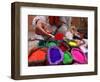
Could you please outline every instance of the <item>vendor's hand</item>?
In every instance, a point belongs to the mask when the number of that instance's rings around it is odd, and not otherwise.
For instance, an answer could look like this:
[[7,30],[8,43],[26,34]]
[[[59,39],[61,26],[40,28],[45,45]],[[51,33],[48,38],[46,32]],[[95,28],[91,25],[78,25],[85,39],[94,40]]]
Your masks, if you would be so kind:
[[52,38],[54,38],[54,35],[50,34],[48,35]]

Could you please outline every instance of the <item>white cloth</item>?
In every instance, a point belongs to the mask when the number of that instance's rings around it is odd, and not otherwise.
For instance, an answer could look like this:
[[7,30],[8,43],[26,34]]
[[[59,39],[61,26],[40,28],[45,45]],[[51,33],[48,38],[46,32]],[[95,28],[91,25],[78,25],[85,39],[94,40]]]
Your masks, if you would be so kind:
[[66,38],[70,40],[73,40],[73,34],[69,31],[67,31],[65,35]]
[[62,24],[58,31],[59,32],[63,33],[65,35],[67,31],[70,26],[71,22],[71,17],[66,17],[62,16],[61,18],[60,16],[60,20],[65,23],[62,23]]
[[[42,22],[43,23],[48,25],[47,20],[47,16],[35,16],[32,22],[33,29],[35,29],[36,25],[36,23],[38,20]],[[36,39],[40,39],[44,40],[44,37],[42,35],[34,34],[34,36]]]
[[34,17],[34,18],[32,22],[33,27],[37,26],[36,25],[37,20],[41,21],[45,23],[47,22],[47,16],[38,16]]
[[86,43],[78,47],[85,53],[89,52],[88,51],[88,48],[86,48],[88,45],[88,40],[86,39],[84,39],[82,40]]
[[64,22],[67,27],[67,28],[71,26],[71,17],[67,17],[63,16],[59,18],[61,19],[60,20]]
[[58,32],[60,32],[64,34],[64,36],[67,31],[68,27],[66,24],[61,24],[63,25],[59,28]]

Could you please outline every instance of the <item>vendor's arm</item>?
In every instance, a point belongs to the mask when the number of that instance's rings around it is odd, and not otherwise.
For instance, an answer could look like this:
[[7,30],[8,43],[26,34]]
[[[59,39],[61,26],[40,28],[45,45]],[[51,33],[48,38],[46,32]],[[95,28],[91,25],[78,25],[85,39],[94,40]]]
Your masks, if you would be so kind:
[[41,35],[45,35],[53,38],[53,35],[47,32],[49,31],[46,31],[46,28],[45,24],[44,24],[40,21],[38,21],[36,29],[37,33],[40,32]]

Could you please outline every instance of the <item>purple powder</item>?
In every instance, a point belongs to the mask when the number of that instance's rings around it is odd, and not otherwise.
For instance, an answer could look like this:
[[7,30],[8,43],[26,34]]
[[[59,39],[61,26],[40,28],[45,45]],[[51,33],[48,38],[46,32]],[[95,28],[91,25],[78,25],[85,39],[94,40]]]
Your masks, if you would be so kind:
[[63,52],[57,47],[51,47],[50,49],[49,47],[48,55],[48,59],[50,64],[57,64],[61,62],[63,58],[62,54],[63,56]]

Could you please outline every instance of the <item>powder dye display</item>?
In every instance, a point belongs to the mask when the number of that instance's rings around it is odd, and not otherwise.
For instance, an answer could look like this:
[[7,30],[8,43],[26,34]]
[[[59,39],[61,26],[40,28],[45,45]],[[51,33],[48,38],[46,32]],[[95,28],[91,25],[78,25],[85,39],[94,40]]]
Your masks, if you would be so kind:
[[[28,38],[32,38],[32,40],[29,39],[28,42],[28,48],[29,52],[33,49],[35,48],[33,47],[39,48],[31,52],[28,57],[28,65],[31,66],[44,66],[65,65],[82,64],[88,64],[88,43],[85,41],[88,41],[88,38],[83,37],[86,36],[85,34],[87,34],[86,32],[86,28],[85,26],[85,31],[82,30],[82,33],[85,36],[80,35],[81,34],[80,29],[84,29],[83,28],[82,26],[71,25],[74,24],[70,19],[73,19],[73,17],[51,16],[34,16],[30,22],[30,24],[34,24],[34,26],[30,25],[28,26],[31,28],[30,26],[32,26],[33,30],[29,31],[33,33],[30,34],[29,32]],[[85,18],[83,16],[82,19],[80,22]],[[78,18],[81,19],[81,17]],[[42,49],[45,48],[45,50]],[[80,24],[79,22],[78,25]],[[74,22],[76,22],[75,20]],[[37,42],[38,40],[38,44]]]

